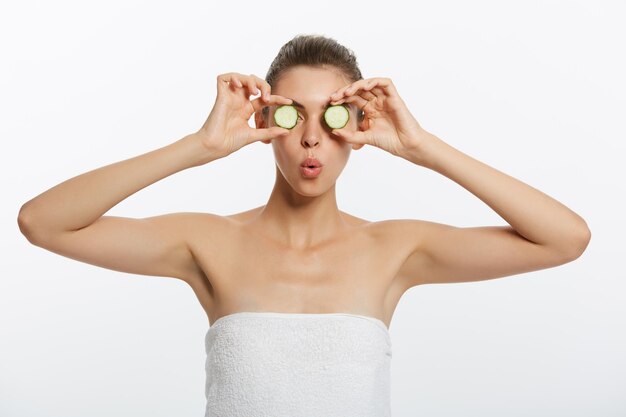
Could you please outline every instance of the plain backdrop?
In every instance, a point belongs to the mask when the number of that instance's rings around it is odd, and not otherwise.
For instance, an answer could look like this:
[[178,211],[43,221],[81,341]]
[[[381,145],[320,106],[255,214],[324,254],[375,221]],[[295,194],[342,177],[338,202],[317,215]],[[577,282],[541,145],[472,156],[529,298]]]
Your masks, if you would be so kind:
[[[332,37],[355,52],[364,77],[390,77],[420,125],[457,149],[548,194],[581,215],[592,230],[592,240],[583,256],[563,266],[487,281],[414,287],[403,295],[392,321],[392,409],[394,417],[503,416],[626,416],[626,319],[624,256],[624,179],[626,94],[624,49],[626,8],[621,1],[409,1],[223,2],[195,1],[160,2],[135,0],[90,2],[64,1],[3,2],[0,11],[1,186],[2,277],[0,281],[0,416],[201,416],[204,412],[204,336],[208,328],[207,318],[190,287],[178,279],[121,273],[66,258],[30,244],[18,229],[17,214],[23,203],[60,182],[90,170],[162,147],[200,128],[216,99],[216,75],[231,71],[263,77],[280,47],[297,34],[320,34]],[[507,224],[491,207],[447,177],[369,145],[353,153],[336,186],[339,209],[372,221],[399,218],[424,219],[463,227]],[[170,176],[130,196],[106,214],[139,218],[179,211],[208,212],[225,215],[264,205],[273,186],[275,170],[271,146],[256,142],[223,159]]]

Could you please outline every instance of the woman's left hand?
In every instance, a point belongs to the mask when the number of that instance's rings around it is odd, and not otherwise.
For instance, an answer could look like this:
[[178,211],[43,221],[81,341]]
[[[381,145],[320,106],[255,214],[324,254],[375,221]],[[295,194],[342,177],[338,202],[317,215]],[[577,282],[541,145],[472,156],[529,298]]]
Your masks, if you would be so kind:
[[362,130],[352,131],[345,128],[332,130],[332,133],[349,143],[362,145],[366,144],[376,146],[397,156],[406,157],[407,154],[418,152],[428,138],[429,133],[424,130],[410,112],[390,79],[382,77],[371,78],[359,80],[343,87],[329,97],[333,100],[330,105],[335,105],[343,103],[355,103],[359,109],[364,110],[364,118],[362,122]]

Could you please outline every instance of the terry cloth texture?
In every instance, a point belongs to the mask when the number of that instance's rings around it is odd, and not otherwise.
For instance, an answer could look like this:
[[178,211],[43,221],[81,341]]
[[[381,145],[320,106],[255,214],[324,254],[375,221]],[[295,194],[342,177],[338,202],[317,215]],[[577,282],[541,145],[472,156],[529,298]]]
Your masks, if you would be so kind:
[[238,312],[221,317],[210,326],[205,337],[206,355],[205,417],[390,417],[390,369],[392,349],[389,331],[381,320],[367,316],[344,313],[308,313]]

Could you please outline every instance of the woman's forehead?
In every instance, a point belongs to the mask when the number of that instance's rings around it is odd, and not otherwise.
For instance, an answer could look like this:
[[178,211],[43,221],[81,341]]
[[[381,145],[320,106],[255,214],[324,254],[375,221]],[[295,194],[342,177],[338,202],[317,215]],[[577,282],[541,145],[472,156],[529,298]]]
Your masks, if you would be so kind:
[[[301,110],[307,111],[322,110],[329,107],[332,100],[326,96],[319,96],[309,99],[307,98],[306,100],[301,98],[297,99],[294,97],[288,96],[284,96],[292,100],[292,105],[297,108]],[[352,103],[342,103],[349,108],[356,110],[356,106]]]
[[[304,101],[320,101],[329,99],[330,94],[351,83],[343,77],[338,76],[335,72],[324,70],[315,70],[309,73],[308,69],[298,73],[294,71],[290,72],[285,76],[280,78],[278,82],[272,88],[272,92],[298,101],[306,106],[309,104]],[[304,74],[312,74],[310,75],[302,75]]]

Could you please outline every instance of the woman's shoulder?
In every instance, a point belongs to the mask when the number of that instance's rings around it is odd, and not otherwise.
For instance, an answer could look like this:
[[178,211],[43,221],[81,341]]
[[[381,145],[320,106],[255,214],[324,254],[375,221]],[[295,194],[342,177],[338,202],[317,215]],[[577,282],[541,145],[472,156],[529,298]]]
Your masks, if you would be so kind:
[[[259,213],[266,206],[261,206],[244,211],[222,216],[220,216],[227,219],[234,220],[240,222],[246,222],[256,217]],[[376,223],[350,214],[342,211],[340,213],[344,219],[352,225],[359,226]]]
[[[245,222],[254,218],[265,206],[260,206],[252,209],[223,216],[223,217],[234,220]],[[340,211],[341,215],[345,221],[354,226],[363,226],[380,222],[371,221],[366,219],[355,216],[346,212]]]
[[[408,229],[413,229],[423,221],[415,219],[397,219],[369,220],[340,210],[341,217],[351,226],[368,229],[385,233],[401,233]],[[240,224],[248,223],[249,221],[254,219],[265,206],[260,206],[245,211],[219,216],[224,220]]]

